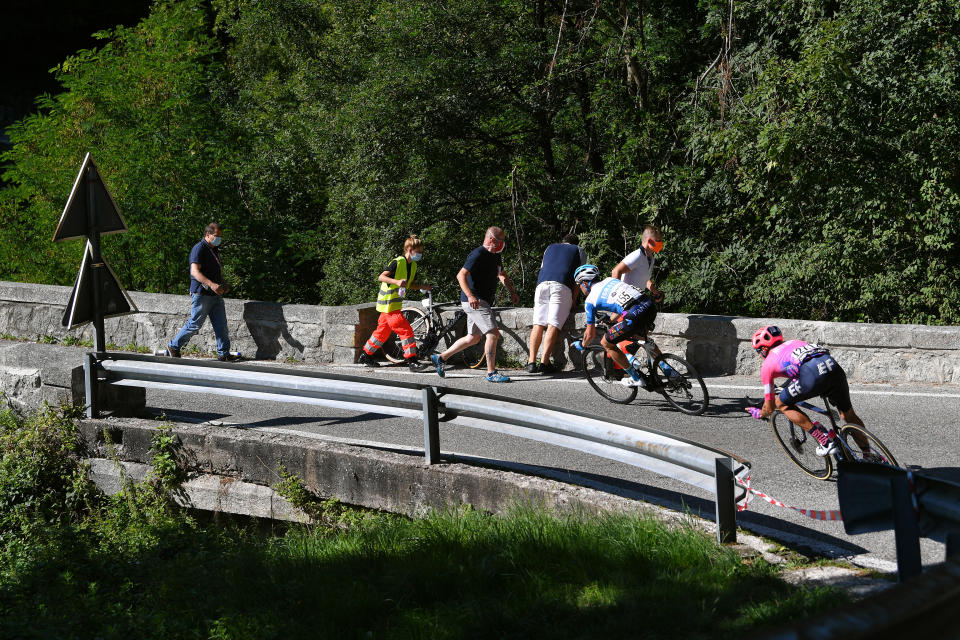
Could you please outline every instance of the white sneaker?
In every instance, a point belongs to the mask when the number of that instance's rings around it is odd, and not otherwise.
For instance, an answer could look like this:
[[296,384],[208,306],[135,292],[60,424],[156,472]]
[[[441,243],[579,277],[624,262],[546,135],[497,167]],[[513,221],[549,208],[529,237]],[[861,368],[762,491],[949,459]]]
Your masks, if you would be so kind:
[[818,423],[814,423],[813,428],[809,434],[816,439],[819,443],[815,451],[817,455],[823,457],[837,453],[839,449],[834,439],[834,433],[832,429],[829,433]]
[[645,388],[645,382],[642,377],[634,381],[628,374],[619,382],[624,386],[628,387],[632,387]]
[[822,445],[818,445],[815,451],[816,455],[823,457],[837,453],[838,449],[837,445],[831,440],[826,446]]

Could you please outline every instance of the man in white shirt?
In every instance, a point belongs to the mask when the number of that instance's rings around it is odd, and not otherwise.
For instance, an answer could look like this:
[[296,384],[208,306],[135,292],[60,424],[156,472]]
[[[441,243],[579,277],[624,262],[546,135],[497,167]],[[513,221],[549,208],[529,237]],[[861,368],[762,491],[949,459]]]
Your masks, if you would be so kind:
[[655,255],[663,249],[663,241],[661,231],[652,225],[647,225],[642,233],[641,247],[628,255],[612,269],[612,277],[631,285],[641,290],[648,289],[652,298],[659,303],[663,298],[663,294],[655,285],[652,280],[653,267],[655,263]]

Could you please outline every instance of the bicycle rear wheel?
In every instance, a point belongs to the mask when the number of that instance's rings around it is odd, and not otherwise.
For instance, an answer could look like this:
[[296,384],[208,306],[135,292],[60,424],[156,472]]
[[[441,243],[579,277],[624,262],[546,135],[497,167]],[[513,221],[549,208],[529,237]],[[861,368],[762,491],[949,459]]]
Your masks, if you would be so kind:
[[608,357],[605,350],[598,346],[586,347],[582,354],[583,358],[582,367],[588,382],[600,395],[615,403],[626,404],[635,399],[638,391],[638,387],[630,387],[622,385],[622,380],[626,374],[622,369],[616,368],[612,359]]
[[[883,443],[874,435],[865,428],[852,424],[841,426],[839,435],[845,445],[844,454],[848,455],[852,454],[857,462],[871,462],[885,464],[895,467],[899,466],[898,462]],[[864,453],[864,446],[869,446],[869,456]]]
[[678,410],[689,415],[702,415],[709,403],[709,396],[705,383],[694,367],[679,357],[668,353],[663,353],[657,359],[652,368],[659,387],[658,391]]
[[[402,315],[410,324],[419,347],[430,328],[430,321],[425,311],[416,307],[406,307],[401,310]],[[384,355],[388,361],[395,363],[403,362],[404,358],[403,354],[403,350],[399,340],[395,333],[391,333],[389,339],[384,343],[382,348]],[[429,354],[417,354],[422,357]]]
[[[485,361],[485,337],[481,335],[481,340],[476,344],[468,347],[453,356],[453,363],[458,366],[462,366],[474,369],[481,367]],[[447,347],[454,343],[460,336],[465,335],[465,329],[467,322],[465,313],[462,311],[456,311],[461,317],[456,323],[454,329],[444,335],[444,341]]]
[[481,367],[485,362],[485,337],[476,344],[466,348],[458,354],[462,365],[474,369]]
[[790,459],[806,473],[816,479],[825,480],[831,476],[833,469],[831,456],[820,456],[815,453],[818,443],[814,437],[792,422],[784,415],[777,410],[770,417],[770,426],[777,440]]

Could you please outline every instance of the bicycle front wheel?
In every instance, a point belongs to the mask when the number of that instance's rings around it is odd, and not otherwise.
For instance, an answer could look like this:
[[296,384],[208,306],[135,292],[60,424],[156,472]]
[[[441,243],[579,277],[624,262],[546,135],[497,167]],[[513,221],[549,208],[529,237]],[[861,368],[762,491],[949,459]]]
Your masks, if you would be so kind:
[[[415,307],[408,307],[401,310],[402,316],[411,324],[418,347],[422,344],[423,340],[430,328],[430,322],[426,312],[419,308]],[[404,356],[402,347],[396,333],[391,333],[390,337],[383,345],[382,349],[387,360],[394,363],[399,363],[404,361]],[[429,355],[420,353],[419,356],[422,357]]]
[[895,467],[899,466],[898,462],[883,443],[874,435],[866,429],[858,425],[848,424],[840,428],[840,438],[844,441],[844,455],[853,455],[855,460],[859,462],[871,462],[885,464]]
[[602,396],[615,403],[626,404],[634,400],[637,395],[638,388],[634,386],[625,386],[622,382],[626,374],[622,369],[618,369],[602,347],[594,346],[585,348],[582,354],[583,358],[582,367],[587,380],[592,387]]
[[818,443],[814,437],[792,422],[784,415],[776,410],[771,416],[769,422],[772,430],[777,440],[790,459],[806,473],[816,479],[825,480],[831,476],[833,469],[831,456],[820,456],[815,453]]
[[653,369],[657,379],[658,391],[678,410],[689,415],[702,415],[709,403],[709,396],[705,383],[695,368],[684,360],[674,355],[668,353],[664,353],[659,356],[654,364]]

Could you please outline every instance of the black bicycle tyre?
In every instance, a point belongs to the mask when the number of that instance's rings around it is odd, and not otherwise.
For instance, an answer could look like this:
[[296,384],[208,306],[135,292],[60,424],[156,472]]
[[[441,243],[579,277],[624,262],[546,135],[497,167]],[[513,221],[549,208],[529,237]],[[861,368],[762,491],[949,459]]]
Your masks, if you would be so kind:
[[814,437],[792,422],[779,411],[775,411],[770,417],[769,422],[773,434],[783,450],[796,465],[808,475],[816,479],[825,480],[829,478],[833,471],[833,464],[830,456],[818,456],[815,451],[818,443]]
[[[418,347],[422,344],[423,340],[432,325],[426,312],[419,308],[415,307],[405,307],[401,310],[402,316],[411,324]],[[404,360],[402,348],[396,334],[392,333],[389,339],[384,343],[382,348],[385,358],[392,363],[400,363]],[[417,353],[422,358],[430,354]]]
[[859,433],[870,442],[871,451],[877,453],[884,458],[881,460],[871,460],[868,462],[874,462],[888,465],[894,467],[900,466],[893,455],[885,445],[871,432],[865,428],[854,424],[846,424],[841,427],[839,435],[849,449],[844,449],[843,454],[847,455],[852,452],[855,456],[856,462],[864,462],[862,451],[853,434]]
[[588,382],[600,395],[614,403],[623,404],[628,404],[636,398],[638,391],[638,387],[628,387],[620,384],[625,372],[621,369],[616,369],[613,365],[613,361],[606,354],[605,348],[598,346],[591,346],[584,348],[581,367]]
[[[656,389],[674,408],[688,415],[702,415],[709,404],[709,394],[706,386],[702,378],[694,367],[678,356],[668,353],[662,353],[656,360],[653,366],[653,371],[657,378],[658,388]],[[661,363],[665,363],[679,375],[668,374],[660,367]],[[702,395],[702,399],[698,400],[698,392]]]

